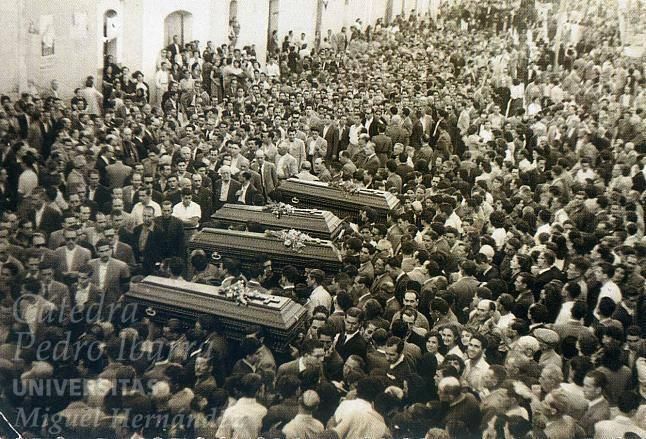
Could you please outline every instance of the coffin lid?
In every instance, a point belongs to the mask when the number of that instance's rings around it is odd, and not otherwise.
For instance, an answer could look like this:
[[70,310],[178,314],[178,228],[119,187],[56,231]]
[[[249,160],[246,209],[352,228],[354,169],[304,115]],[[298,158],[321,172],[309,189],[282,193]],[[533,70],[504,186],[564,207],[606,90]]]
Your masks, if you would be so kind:
[[211,216],[213,219],[224,223],[245,223],[249,221],[253,221],[274,230],[289,229],[294,229],[306,232],[313,232],[318,235],[331,238],[335,238],[340,233],[342,221],[334,213],[325,210],[311,209],[297,209],[292,213],[286,214],[282,214],[278,218],[272,211],[260,206],[252,206],[236,204],[226,204]]
[[354,205],[358,207],[367,206],[375,209],[388,211],[396,208],[399,204],[399,199],[390,192],[370,189],[360,189],[357,193],[348,192],[340,188],[330,186],[326,183],[315,181],[302,180],[295,178],[289,178],[281,183],[278,189],[279,191],[298,195],[307,198],[314,196],[322,201],[332,201],[339,204]]
[[147,303],[153,302],[162,305],[170,306],[195,312],[220,316],[255,325],[259,325],[282,330],[289,329],[298,323],[305,311],[304,307],[289,298],[258,293],[249,298],[248,305],[237,304],[234,300],[226,298],[222,292],[223,288],[213,286],[155,276],[147,276],[140,282],[132,283],[127,296],[129,300],[140,300]]
[[205,228],[194,234],[189,245],[190,248],[201,248],[211,251],[228,250],[232,253],[240,253],[282,255],[300,258],[327,261],[341,262],[342,258],[338,250],[331,241],[317,238],[305,243],[305,247],[299,252],[285,246],[283,240],[276,237],[268,236],[263,233],[248,232],[209,228]]

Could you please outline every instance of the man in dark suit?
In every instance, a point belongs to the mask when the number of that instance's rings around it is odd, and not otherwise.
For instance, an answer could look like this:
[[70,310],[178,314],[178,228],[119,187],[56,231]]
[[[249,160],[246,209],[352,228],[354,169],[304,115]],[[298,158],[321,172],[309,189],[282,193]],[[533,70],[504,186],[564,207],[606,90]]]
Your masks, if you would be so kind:
[[277,380],[284,376],[288,375],[298,378],[300,372],[311,367],[316,368],[320,368],[325,357],[325,348],[322,341],[315,339],[307,339],[302,343],[299,357],[295,360],[282,364],[277,370]]
[[46,195],[44,190],[40,188],[37,188],[31,193],[34,200],[33,204],[34,208],[30,212],[27,217],[34,223],[34,228],[48,235],[62,227],[62,216],[60,212],[52,207],[47,202]]
[[370,137],[371,138],[378,134],[378,127],[380,123],[374,115],[372,108],[367,109],[363,119],[361,123],[367,130]]
[[259,193],[254,187],[251,180],[252,178],[251,174],[247,171],[241,172],[241,181],[242,185],[240,189],[236,193],[236,201],[241,204],[250,205],[254,205],[255,196]]
[[265,200],[269,200],[272,196],[276,188],[279,184],[275,165],[269,162],[265,159],[265,155],[263,151],[259,149],[255,154],[256,159],[252,167],[260,174],[261,186],[256,189],[265,197]]
[[540,292],[546,284],[553,280],[563,280],[564,278],[563,274],[554,264],[556,260],[553,251],[547,250],[539,254],[537,259],[538,273],[535,277],[534,284],[532,290],[535,299],[537,302],[540,295]]
[[375,147],[373,143],[370,142],[366,144],[364,149],[366,157],[362,164],[357,167],[363,168],[371,173],[371,175],[376,175],[378,170],[381,165],[380,159],[377,156],[375,152]]
[[140,125],[135,125],[132,130],[133,135],[132,142],[137,151],[138,156],[142,161],[148,157],[148,148],[145,142],[144,137],[144,131]]
[[80,268],[87,264],[91,258],[91,251],[77,244],[77,230],[73,229],[68,229],[63,231],[65,241],[65,245],[54,250],[55,259],[56,257],[57,274],[62,276],[63,279],[66,275],[74,275],[78,272]]
[[346,150],[350,142],[350,128],[348,124],[347,125],[347,120],[345,116],[342,116],[338,125],[339,135],[339,142],[337,156],[342,151]]
[[56,307],[62,314],[67,316],[70,306],[70,297],[68,287],[62,283],[54,280],[54,265],[52,261],[43,260],[39,265],[39,279],[41,283],[41,296],[48,301],[55,305]]
[[393,385],[404,387],[404,381],[408,380],[413,371],[412,367],[404,354],[404,340],[396,336],[391,336],[387,341],[383,351],[389,364],[389,368],[387,370],[387,377]]
[[589,402],[588,408],[584,415],[580,419],[579,423],[586,433],[586,437],[594,437],[594,425],[600,421],[610,419],[610,413],[609,404],[603,393],[608,383],[607,377],[604,373],[597,370],[593,370],[588,372],[584,378],[583,385],[583,393],[585,397]]
[[344,331],[339,336],[336,345],[336,350],[345,362],[350,355],[357,355],[365,360],[367,352],[367,343],[360,333],[363,317],[363,313],[359,308],[353,307],[346,311],[344,321]]
[[93,272],[92,268],[89,264],[85,264],[78,271],[77,281],[72,286],[70,291],[72,308],[72,315],[70,325],[70,330],[75,334],[80,334],[84,332],[87,326],[91,323],[90,319],[94,318],[94,315],[90,314],[89,309],[100,305],[103,295],[96,285],[91,282]]
[[111,194],[110,190],[106,187],[100,184],[100,175],[98,169],[91,169],[89,172],[89,183],[87,187],[86,194],[86,200],[89,200],[95,203],[99,206],[103,206],[107,203],[111,201]]
[[144,208],[143,213],[143,223],[135,227],[133,234],[134,252],[138,264],[141,264],[143,275],[148,275],[154,272],[156,263],[162,261],[162,245],[164,238],[160,228],[154,223],[154,212],[153,208],[149,206]]
[[95,246],[98,254],[99,258],[92,260],[88,263],[92,269],[92,281],[105,295],[105,301],[107,305],[116,302],[125,290],[130,278],[130,271],[127,264],[112,257],[112,244],[106,239],[100,239]]
[[386,126],[383,124],[378,124],[378,134],[371,139],[375,145],[375,151],[381,163],[381,166],[385,166],[386,162],[391,155],[393,150],[393,143],[391,138],[385,134]]
[[[145,174],[143,177],[143,187],[152,190],[152,200],[159,204],[163,201],[164,198],[161,192],[157,191],[153,188],[154,184],[154,176],[151,174]],[[133,206],[140,201],[139,196],[139,191],[135,191],[132,196],[133,200]]]
[[416,118],[414,124],[413,122],[412,130],[410,138],[410,145],[416,148],[421,147],[422,143],[422,137],[424,134],[424,127],[422,123],[423,112],[419,109],[416,113]]
[[124,262],[130,267],[135,267],[135,262],[134,253],[131,246],[119,240],[119,235],[113,226],[109,224],[104,231],[104,237],[109,240],[112,250],[111,256],[115,259]]
[[335,159],[338,157],[340,137],[340,133],[338,128],[334,122],[329,118],[325,118],[325,124],[322,131],[322,137],[326,140],[327,144],[327,153],[325,158],[328,160]]
[[216,211],[227,203],[235,203],[237,199],[236,193],[241,189],[241,184],[235,180],[231,178],[231,167],[225,165],[220,168],[219,173],[221,178],[214,183],[213,199],[214,211]]
[[182,221],[172,216],[173,205],[169,200],[162,202],[162,216],[154,218],[155,227],[158,227],[162,237],[162,241],[160,258],[163,259],[173,257],[184,257],[184,227]]
[[191,188],[193,201],[199,205],[201,210],[202,216],[200,220],[203,222],[209,221],[213,210],[212,204],[213,200],[213,194],[209,189],[203,186],[204,179],[209,177],[203,177],[200,173],[196,173],[191,176],[192,184]]
[[180,53],[181,53],[181,46],[179,43],[179,36],[177,35],[173,35],[172,39],[172,43],[168,45],[166,49],[170,54],[170,59],[174,64],[175,56]]

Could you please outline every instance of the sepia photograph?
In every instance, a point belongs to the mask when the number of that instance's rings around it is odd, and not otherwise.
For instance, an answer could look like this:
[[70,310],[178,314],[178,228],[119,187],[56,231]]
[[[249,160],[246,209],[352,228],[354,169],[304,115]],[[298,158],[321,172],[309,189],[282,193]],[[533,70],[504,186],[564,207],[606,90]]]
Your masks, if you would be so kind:
[[646,262],[646,0],[0,0],[0,8],[0,206],[0,439],[646,439]]

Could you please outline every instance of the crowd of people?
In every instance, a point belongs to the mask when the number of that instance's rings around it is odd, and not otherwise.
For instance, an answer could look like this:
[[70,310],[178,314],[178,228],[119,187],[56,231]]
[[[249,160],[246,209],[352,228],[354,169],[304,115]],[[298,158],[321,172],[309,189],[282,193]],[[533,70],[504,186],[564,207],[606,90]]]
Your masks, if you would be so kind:
[[[646,258],[643,200],[646,188],[644,62],[623,56],[610,9],[590,19],[595,28],[558,48],[525,4],[502,8],[494,1],[443,7],[437,20],[415,14],[365,27],[361,23],[318,37],[311,48],[304,35],[271,36],[267,62],[261,67],[253,46],[181,44],[177,37],[160,54],[156,76],[150,81],[107,58],[100,93],[92,76],[66,101],[54,79],[48,89],[0,99],[0,408],[3,427],[25,437],[402,438],[646,438],[646,298],[641,268]],[[319,266],[300,271],[289,265],[277,273],[264,255],[247,271],[230,255],[185,250],[188,241],[224,203],[263,205],[282,201],[275,190],[290,177],[331,183],[345,190],[368,188],[393,192],[402,202],[384,222],[368,207],[336,243],[343,257],[343,269],[336,273]],[[224,286],[243,281],[248,289],[292,298],[307,308],[307,325],[288,353],[271,352],[262,327],[248,327],[241,343],[225,338],[218,318],[204,314],[194,323],[173,319],[161,324],[122,300],[131,283],[148,274]]]

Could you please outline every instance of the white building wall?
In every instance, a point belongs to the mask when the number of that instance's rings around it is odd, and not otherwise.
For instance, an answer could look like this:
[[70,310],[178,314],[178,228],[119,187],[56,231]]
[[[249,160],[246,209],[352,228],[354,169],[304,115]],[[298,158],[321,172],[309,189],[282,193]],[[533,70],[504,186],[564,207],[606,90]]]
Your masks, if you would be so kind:
[[259,60],[263,63],[266,57],[267,37],[269,6],[269,0],[255,0],[251,1],[245,0],[238,1],[238,20],[240,24],[240,30],[239,41],[237,46],[241,48],[247,45],[255,44],[256,53]]
[[211,24],[211,12],[212,8],[228,13],[228,6],[224,1],[196,0],[187,1],[183,0],[144,0],[143,9],[143,26],[141,26],[141,38],[143,51],[140,63],[131,63],[131,70],[135,70],[135,66],[139,65],[139,69],[143,72],[147,80],[151,81],[156,70],[156,65],[161,49],[168,44],[164,39],[164,23],[167,16],[176,11],[185,11],[192,14],[190,40],[199,40],[202,49],[208,40],[221,41],[221,38],[213,38],[213,28]]
[[20,67],[22,63],[22,70],[25,70],[26,66],[24,57],[20,56],[19,43],[19,27],[30,24],[25,20],[19,20],[19,15],[18,2],[15,0],[5,0],[0,2],[0,38],[3,42],[0,46],[0,59],[4,60],[0,72],[0,92],[13,95],[18,93],[18,82]]
[[394,19],[397,15],[401,15],[402,13],[402,8],[404,5],[404,0],[393,0],[392,3],[393,4],[392,11],[392,18]]
[[[153,81],[160,50],[167,45],[164,34],[166,17],[176,11],[185,11],[191,14],[191,39],[198,39],[202,49],[210,39],[217,46],[228,42],[229,0],[81,0],[56,2],[51,0],[0,0],[0,37],[4,43],[0,47],[0,58],[5,61],[0,72],[0,92],[16,96],[19,91],[26,89],[29,79],[40,87],[47,87],[52,78],[60,80],[62,95],[70,98],[75,88],[81,86],[86,76],[101,77],[103,62],[103,15],[108,10],[116,11],[120,20],[120,32],[116,48],[116,63],[130,67],[131,71],[141,70],[150,85]],[[358,17],[364,27],[385,16],[387,0],[327,0],[321,15],[321,32],[324,37],[330,28],[336,34],[343,26],[350,27]],[[238,18],[240,25],[238,47],[255,43],[259,62],[264,63],[266,48],[269,6],[269,0],[238,0]],[[301,32],[305,32],[309,42],[314,43],[318,0],[279,0],[278,31],[280,41],[292,29],[295,38],[299,38]],[[43,58],[41,54],[40,18],[44,15],[53,15],[56,38],[55,56]],[[73,36],[72,27],[74,13],[87,14],[87,28],[84,37]],[[401,13],[403,0],[393,0],[393,16]],[[427,3],[431,0],[405,0],[408,5]]]
[[345,0],[329,0],[326,8],[323,9],[321,25],[321,32],[323,36],[327,36],[327,30],[331,29],[334,34],[338,33],[343,26],[348,26],[349,22],[347,20],[345,12],[346,11]]
[[284,38],[291,29],[295,39],[300,38],[301,31],[305,33],[308,41],[311,44],[314,38],[316,21],[316,14],[317,0],[280,0],[280,8],[278,29],[279,41],[281,45]]

